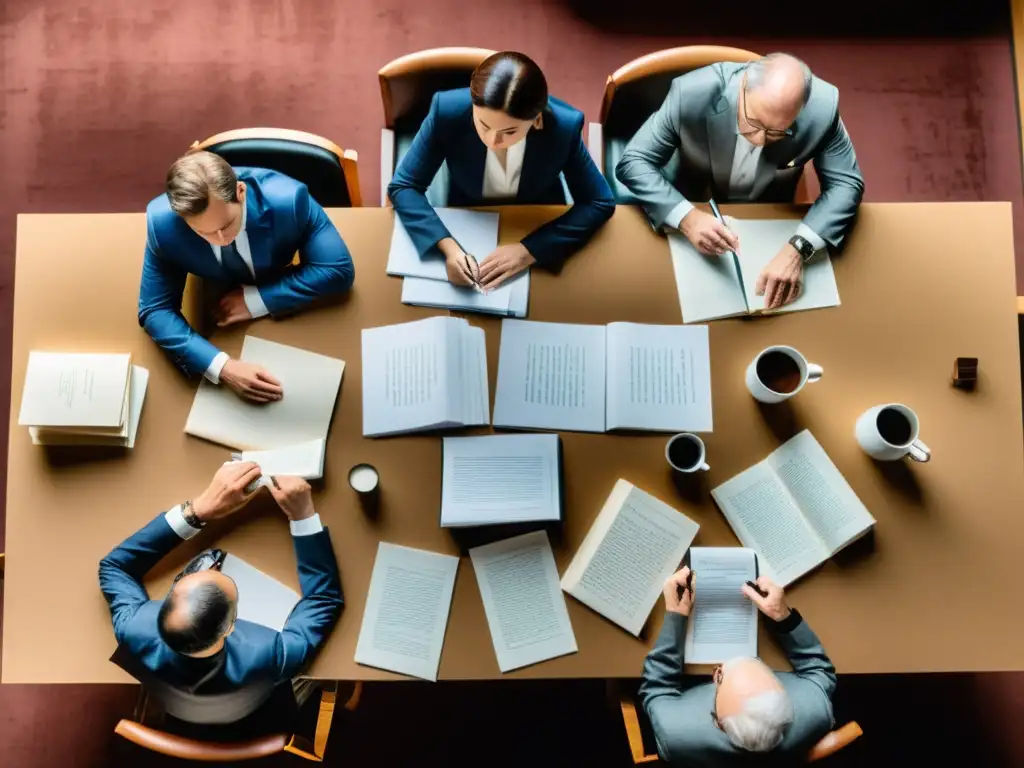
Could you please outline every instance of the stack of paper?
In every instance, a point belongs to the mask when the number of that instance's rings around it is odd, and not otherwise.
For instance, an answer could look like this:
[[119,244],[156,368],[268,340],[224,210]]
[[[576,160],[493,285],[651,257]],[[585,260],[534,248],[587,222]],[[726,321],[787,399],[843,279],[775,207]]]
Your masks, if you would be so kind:
[[362,330],[363,396],[363,435],[373,437],[444,428],[487,424],[489,420],[488,382],[484,331],[459,318],[435,317],[420,321]]
[[29,357],[19,418],[20,425],[29,427],[33,443],[49,445],[103,445],[132,448],[134,444],[148,381],[148,371],[131,364],[131,354],[52,353],[32,351]]
[[[462,311],[475,311],[514,317],[526,317],[529,294],[529,269],[486,294],[473,287],[458,287],[448,282],[445,262],[440,253],[425,257],[420,256],[396,213],[386,273],[404,277],[402,301],[407,304],[452,309]],[[457,209],[437,208],[436,213],[463,250],[481,263],[497,249],[499,214]]]
[[250,492],[260,486],[270,484],[269,478],[275,475],[297,477],[309,480],[322,478],[326,446],[326,440],[320,438],[308,442],[276,449],[245,451],[231,455],[233,460],[259,464],[262,476],[247,490]]

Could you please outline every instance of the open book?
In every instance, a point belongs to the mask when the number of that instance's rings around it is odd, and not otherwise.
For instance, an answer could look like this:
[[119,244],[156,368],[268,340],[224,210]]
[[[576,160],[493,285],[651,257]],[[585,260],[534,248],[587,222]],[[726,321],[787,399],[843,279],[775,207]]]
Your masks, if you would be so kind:
[[18,422],[21,426],[38,427],[70,433],[126,438],[128,434],[131,368],[131,354],[67,353],[32,351],[29,355]]
[[809,430],[804,430],[789,440],[764,460],[712,490],[712,495],[741,542],[758,553],[760,570],[784,587],[824,562],[834,554],[871,530],[876,522]]
[[489,420],[489,402],[484,331],[459,318],[436,317],[408,323],[362,330],[363,396],[363,435],[373,437],[444,428],[487,424]]
[[708,328],[612,323],[606,326],[566,324],[505,320],[502,325],[497,388],[493,426],[502,427],[601,432],[617,429],[635,429],[672,432],[687,431],[712,431],[712,416]]
[[788,312],[838,306],[840,301],[833,268],[829,255],[824,252],[815,254],[804,267],[802,291],[796,301],[774,310],[765,310],[764,297],[756,295],[756,283],[764,267],[774,258],[793,235],[799,222],[795,220],[747,220],[729,219],[729,226],[740,238],[740,249],[738,253],[729,252],[721,256],[706,256],[698,252],[683,235],[674,233],[668,236],[672,261],[684,324],[750,314]]
[[683,557],[699,530],[699,525],[671,507],[620,478],[560,581],[563,590],[637,637],[663,589],[664,581],[678,569]]

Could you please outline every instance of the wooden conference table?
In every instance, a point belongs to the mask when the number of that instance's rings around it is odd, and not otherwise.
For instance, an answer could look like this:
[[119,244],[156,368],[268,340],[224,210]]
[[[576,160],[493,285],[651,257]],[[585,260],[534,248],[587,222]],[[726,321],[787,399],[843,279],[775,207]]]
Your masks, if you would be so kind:
[[[734,545],[736,540],[706,491],[759,460],[801,428],[810,428],[879,522],[870,546],[833,560],[792,587],[789,595],[821,637],[840,672],[1024,670],[1024,616],[1017,606],[1024,521],[1021,397],[1010,204],[865,204],[845,257],[835,260],[842,307],[759,320],[730,320],[711,323],[714,432],[705,436],[711,468],[702,487],[677,490],[662,457],[667,435],[564,434],[567,519],[555,557],[564,569],[617,478],[624,477],[683,511],[700,524],[699,545]],[[97,586],[97,563],[106,552],[162,511],[202,490],[229,451],[182,433],[194,390],[139,328],[134,318],[146,222],[142,215],[22,215],[18,227],[7,517],[7,556],[2,673],[4,682],[123,682],[129,678],[107,660],[115,647],[106,606]],[[377,543],[381,540],[453,554],[459,548],[438,526],[441,456],[438,436],[368,440],[361,437],[360,328],[420,319],[438,312],[400,304],[400,280],[384,276],[393,213],[385,208],[330,211],[356,262],[356,287],[346,301],[278,322],[267,319],[215,336],[222,348],[236,354],[246,332],[342,358],[348,363],[329,441],[325,484],[316,494],[316,507],[332,532],[347,604],[339,624],[310,672],[315,677],[369,680],[399,677],[354,664],[353,657]],[[135,451],[68,455],[37,448],[16,421],[29,350],[131,351],[152,374]],[[680,313],[667,245],[634,209],[620,208],[610,223],[556,276],[534,272],[529,318],[537,321],[680,323]],[[174,573],[191,554],[214,542],[297,587],[287,522],[269,499],[262,499],[181,547],[157,569],[148,585],[152,595],[164,594]],[[635,677],[663,619],[659,603],[639,641],[567,596],[579,653],[510,673],[508,677]],[[440,668],[441,679],[497,679],[499,674],[471,562],[462,558]],[[922,418],[922,437],[935,453],[931,464],[872,463],[853,439],[854,420],[866,407],[891,400],[910,404]],[[825,378],[786,404],[762,408],[746,393],[742,373],[756,352],[772,343],[792,344],[825,368]],[[383,504],[376,520],[362,513],[345,477],[357,462],[373,462],[382,474]],[[546,207],[502,210],[501,241],[513,241],[558,211]],[[980,357],[980,386],[971,394],[949,386],[956,356]],[[487,331],[491,393],[496,383],[500,320],[470,316]],[[748,206],[731,210],[735,216],[798,216],[786,207]],[[763,634],[759,648],[769,663],[784,665],[775,645]]]

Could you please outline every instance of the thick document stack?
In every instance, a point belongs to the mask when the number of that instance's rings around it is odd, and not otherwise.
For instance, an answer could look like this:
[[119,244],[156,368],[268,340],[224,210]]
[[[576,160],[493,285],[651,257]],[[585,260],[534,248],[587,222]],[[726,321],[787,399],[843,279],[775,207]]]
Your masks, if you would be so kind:
[[804,430],[788,441],[762,461],[712,490],[712,495],[740,541],[756,552],[761,571],[782,586],[790,584],[872,529],[876,522],[809,430]]
[[[402,302],[406,304],[494,314],[512,317],[525,317],[527,313],[530,279],[528,270],[485,294],[476,288],[456,286],[448,282],[445,260],[440,251],[422,259],[396,213],[386,274],[403,276]],[[497,248],[499,214],[451,208],[439,208],[435,211],[465,253],[472,255],[478,263],[483,262]]]
[[684,660],[692,664],[718,664],[737,657],[757,657],[757,606],[742,593],[745,582],[754,580],[758,577],[756,555],[752,550],[738,547],[693,547],[690,551],[690,566],[695,575],[695,600],[687,626],[684,644]]
[[133,448],[148,382],[148,371],[131,363],[131,354],[58,353],[33,351],[29,355],[18,425],[28,426],[34,444],[51,445],[89,445]]
[[665,580],[678,569],[683,557],[699,530],[699,525],[669,506],[620,478],[560,581],[563,590],[635,636],[639,635],[662,590]]
[[712,430],[711,381],[708,328],[614,323],[604,326],[504,320],[502,326],[494,420],[495,427],[603,432],[619,428],[668,432]]
[[436,317],[409,323],[362,330],[363,400],[363,436],[374,437],[445,428],[484,425],[489,422],[489,399],[484,331],[459,318]]

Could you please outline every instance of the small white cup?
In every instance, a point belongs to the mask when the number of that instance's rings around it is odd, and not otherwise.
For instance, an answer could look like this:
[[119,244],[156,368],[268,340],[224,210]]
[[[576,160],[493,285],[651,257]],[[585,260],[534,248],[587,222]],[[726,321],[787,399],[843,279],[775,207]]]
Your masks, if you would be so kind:
[[[855,428],[855,435],[862,449],[872,458],[885,461],[899,460],[907,456],[915,461],[923,463],[931,459],[931,451],[919,438],[920,424],[916,413],[906,405],[895,403],[876,405],[864,412],[857,420]],[[909,439],[900,444],[891,442],[881,435],[878,425],[878,417],[885,409],[892,409],[906,418],[909,424]]]
[[[765,348],[756,356],[747,368],[745,379],[747,388],[755,399],[763,403],[770,404],[781,402],[795,395],[802,390],[805,384],[817,382],[823,375],[823,367],[809,362],[797,349],[787,346],[777,345]],[[801,378],[799,384],[793,391],[786,393],[777,392],[771,389],[761,381],[757,371],[758,362],[766,355],[775,352],[779,352],[786,355],[795,362],[799,369]]]
[[[670,438],[666,445],[665,454],[667,462],[673,470],[683,473],[691,473],[699,471],[708,471],[711,467],[705,462],[706,454],[706,448],[701,438],[691,433],[681,433]],[[680,466],[674,462],[671,457],[671,452],[672,446],[678,441],[687,441],[693,444],[698,449],[697,458],[691,466],[687,467]]]

